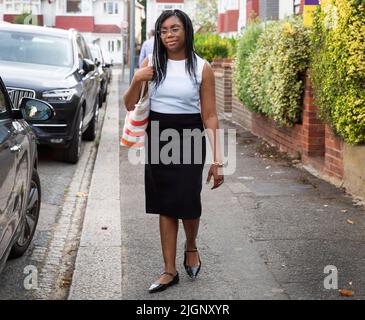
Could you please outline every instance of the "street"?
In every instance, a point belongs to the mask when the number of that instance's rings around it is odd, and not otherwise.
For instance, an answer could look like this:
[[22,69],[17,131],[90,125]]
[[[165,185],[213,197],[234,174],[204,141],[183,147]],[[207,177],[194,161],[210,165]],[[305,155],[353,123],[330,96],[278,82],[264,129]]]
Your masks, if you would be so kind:
[[[80,230],[82,223],[88,187],[91,177],[93,164],[95,160],[98,139],[92,142],[83,141],[81,158],[77,165],[68,164],[60,161],[60,152],[44,146],[38,147],[39,159],[39,166],[38,170],[41,182],[42,194],[41,210],[37,228],[32,243],[23,257],[13,260],[9,260],[0,276],[0,299],[6,300],[11,299],[66,299],[72,275],[74,261],[78,245]],[[29,282],[27,276],[34,275],[36,271],[36,282],[32,288],[26,289],[24,284]],[[100,135],[100,131],[105,111],[106,102],[100,110],[98,134]]]

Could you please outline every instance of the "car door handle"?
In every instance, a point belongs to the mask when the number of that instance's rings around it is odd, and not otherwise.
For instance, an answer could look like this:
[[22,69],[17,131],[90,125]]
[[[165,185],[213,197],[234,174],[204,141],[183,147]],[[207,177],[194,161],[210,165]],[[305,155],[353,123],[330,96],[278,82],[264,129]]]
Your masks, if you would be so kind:
[[10,151],[14,153],[18,153],[22,151],[23,147],[22,149],[22,145],[15,145],[11,147],[10,146]]

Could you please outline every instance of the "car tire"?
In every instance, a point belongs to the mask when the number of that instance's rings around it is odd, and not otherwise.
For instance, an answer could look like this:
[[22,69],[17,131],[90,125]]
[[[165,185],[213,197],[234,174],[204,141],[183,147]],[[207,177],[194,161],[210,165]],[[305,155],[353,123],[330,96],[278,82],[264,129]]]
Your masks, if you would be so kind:
[[108,84],[104,84],[106,85],[105,91],[103,95],[103,102],[106,102],[108,91]]
[[83,135],[83,139],[87,141],[94,141],[96,137],[97,133],[98,121],[99,112],[98,103],[99,105],[98,100],[94,110],[94,114],[92,120],[91,120],[87,129],[84,133]]
[[98,98],[98,107],[101,108],[102,108],[103,102],[103,94],[101,90]]
[[83,110],[81,109],[78,115],[78,116],[75,127],[75,131],[72,139],[69,146],[64,154],[64,161],[69,163],[76,164],[78,161],[80,157],[81,153],[82,131],[83,119]]
[[9,255],[10,259],[21,257],[25,253],[29,246],[33,238],[36,228],[38,222],[41,202],[41,189],[40,180],[37,171],[34,169],[33,171],[30,189],[26,199],[27,203],[25,210],[24,219],[22,226],[22,229],[18,238],[12,248]]

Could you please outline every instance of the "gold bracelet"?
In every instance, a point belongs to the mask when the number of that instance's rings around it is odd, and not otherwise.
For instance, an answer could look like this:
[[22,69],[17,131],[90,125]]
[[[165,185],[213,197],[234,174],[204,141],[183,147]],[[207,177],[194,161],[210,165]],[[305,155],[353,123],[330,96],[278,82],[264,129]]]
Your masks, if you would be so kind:
[[213,165],[220,167],[223,167],[223,162],[213,161],[212,164]]

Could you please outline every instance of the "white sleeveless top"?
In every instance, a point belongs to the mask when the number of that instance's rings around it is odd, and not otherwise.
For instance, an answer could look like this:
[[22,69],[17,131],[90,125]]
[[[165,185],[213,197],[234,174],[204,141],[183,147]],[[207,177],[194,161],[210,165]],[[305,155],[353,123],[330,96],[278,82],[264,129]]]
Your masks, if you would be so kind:
[[185,69],[185,60],[172,60],[168,59],[167,66],[167,71],[165,80],[160,85],[157,89],[154,89],[154,85],[151,81],[149,85],[150,99],[150,107],[152,111],[161,113],[174,114],[187,114],[199,113],[201,112],[200,101],[200,87],[202,80],[203,67],[206,62],[207,61],[196,55],[197,59],[197,65],[196,72],[197,84],[194,83],[189,74]]

